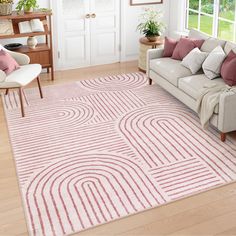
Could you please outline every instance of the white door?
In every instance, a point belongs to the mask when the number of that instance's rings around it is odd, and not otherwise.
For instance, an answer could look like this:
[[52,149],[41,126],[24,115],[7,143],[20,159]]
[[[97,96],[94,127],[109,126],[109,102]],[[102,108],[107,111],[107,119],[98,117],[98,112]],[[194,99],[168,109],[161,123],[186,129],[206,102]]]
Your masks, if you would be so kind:
[[120,0],[90,0],[91,4],[90,10],[91,10],[91,65],[105,64],[119,62],[120,58],[120,11],[119,13],[120,7]]
[[90,19],[85,17],[90,11],[90,4],[88,0],[62,0],[61,3],[60,10],[62,14],[57,14],[61,18],[58,22],[59,34],[60,37],[58,39],[60,42],[60,58],[61,62],[59,64],[64,68],[73,68],[89,66],[90,64]]
[[120,52],[119,48],[120,40],[120,0],[61,0],[56,3],[56,8],[57,22],[53,25],[57,27],[58,36],[58,40],[57,44],[59,49],[59,53],[58,64],[61,69],[66,69],[84,67],[92,65],[105,64],[112,63],[120,61]]

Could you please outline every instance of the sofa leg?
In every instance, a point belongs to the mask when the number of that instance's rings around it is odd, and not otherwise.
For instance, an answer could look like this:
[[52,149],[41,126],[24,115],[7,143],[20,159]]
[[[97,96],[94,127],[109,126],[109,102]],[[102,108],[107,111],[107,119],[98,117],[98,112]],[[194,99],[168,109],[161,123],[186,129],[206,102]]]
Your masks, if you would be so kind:
[[5,95],[8,95],[9,89],[6,89]]
[[152,85],[152,80],[153,79],[149,78],[149,85]]
[[224,142],[226,141],[226,133],[221,132],[221,141]]

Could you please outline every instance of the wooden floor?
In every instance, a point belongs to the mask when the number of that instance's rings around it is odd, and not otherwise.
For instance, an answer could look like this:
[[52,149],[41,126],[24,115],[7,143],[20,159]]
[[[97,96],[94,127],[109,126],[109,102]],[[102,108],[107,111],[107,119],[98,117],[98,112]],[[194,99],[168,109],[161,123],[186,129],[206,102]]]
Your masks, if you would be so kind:
[[[210,235],[236,235],[236,182],[223,187],[196,195],[192,197],[182,200],[126,218],[77,234],[81,236],[89,235],[93,236],[98,235],[110,236],[115,235],[129,236],[130,235]],[[15,167],[8,134],[6,122],[2,107],[0,103],[0,236],[24,235],[28,235],[17,180]],[[109,74],[117,74],[137,71],[137,62],[130,62],[128,63],[116,64],[61,72],[57,72],[55,82],[51,82],[47,74],[42,75],[43,85],[61,84],[82,79],[88,79]],[[31,86],[37,86],[34,82]]]

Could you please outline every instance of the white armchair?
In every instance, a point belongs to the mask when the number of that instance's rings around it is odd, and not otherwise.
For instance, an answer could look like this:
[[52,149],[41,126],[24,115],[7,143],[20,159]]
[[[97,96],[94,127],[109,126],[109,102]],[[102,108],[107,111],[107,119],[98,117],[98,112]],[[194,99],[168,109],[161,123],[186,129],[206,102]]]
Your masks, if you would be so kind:
[[18,89],[19,91],[19,95],[20,101],[22,118],[23,116],[24,118],[25,114],[23,103],[23,95],[22,91],[23,87],[27,85],[35,79],[37,79],[38,87],[39,87],[40,97],[43,98],[43,95],[41,87],[40,82],[39,76],[42,70],[42,69],[41,65],[37,64],[29,64],[30,60],[28,56],[20,53],[10,51],[4,48],[0,45],[0,50],[2,49],[7,51],[18,63],[21,67],[8,75],[6,75],[4,71],[0,70],[0,89],[7,89],[5,94],[7,97],[9,89]]

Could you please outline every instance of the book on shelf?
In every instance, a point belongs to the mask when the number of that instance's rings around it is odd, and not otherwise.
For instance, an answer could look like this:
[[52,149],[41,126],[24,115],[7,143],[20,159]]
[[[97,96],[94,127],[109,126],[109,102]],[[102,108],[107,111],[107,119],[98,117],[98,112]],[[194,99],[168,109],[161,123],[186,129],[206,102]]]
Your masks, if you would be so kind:
[[39,20],[41,19],[31,19],[33,20],[20,22],[18,24],[19,30],[21,34],[27,33],[38,32],[44,32],[44,29],[43,22]]
[[13,35],[14,33],[12,21],[7,19],[6,20],[4,19],[5,20],[0,20],[0,36],[9,35]]

